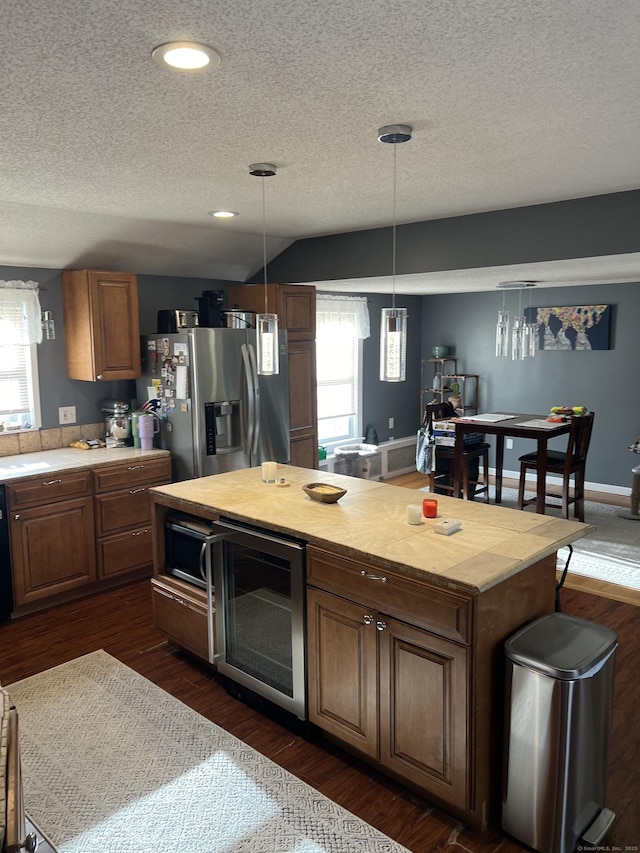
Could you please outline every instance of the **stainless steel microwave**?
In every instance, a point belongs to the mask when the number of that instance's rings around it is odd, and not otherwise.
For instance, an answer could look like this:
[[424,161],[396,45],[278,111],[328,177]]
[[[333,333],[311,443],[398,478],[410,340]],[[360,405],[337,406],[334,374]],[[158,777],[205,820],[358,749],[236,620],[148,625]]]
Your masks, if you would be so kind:
[[213,525],[205,520],[188,516],[170,516],[167,520],[165,526],[165,540],[166,572],[203,589],[207,589],[207,564],[210,560],[210,545],[213,532]]

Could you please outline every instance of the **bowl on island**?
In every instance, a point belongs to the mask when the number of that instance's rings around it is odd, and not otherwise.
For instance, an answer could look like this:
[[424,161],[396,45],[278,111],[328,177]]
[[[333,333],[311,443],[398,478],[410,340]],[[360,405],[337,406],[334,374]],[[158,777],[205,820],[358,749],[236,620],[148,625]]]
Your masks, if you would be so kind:
[[313,500],[326,503],[335,503],[346,494],[347,490],[325,483],[312,483],[302,486],[302,490]]

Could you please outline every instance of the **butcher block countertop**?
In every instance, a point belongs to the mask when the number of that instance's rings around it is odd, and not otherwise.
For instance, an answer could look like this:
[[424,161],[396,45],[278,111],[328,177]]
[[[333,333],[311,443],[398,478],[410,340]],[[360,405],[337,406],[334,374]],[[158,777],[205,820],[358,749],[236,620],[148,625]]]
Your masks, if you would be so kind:
[[[259,467],[156,487],[150,490],[156,502],[197,515],[202,509],[233,519],[297,537],[337,553],[363,560],[375,566],[471,594],[483,592],[594,530],[593,526],[573,521],[438,495],[438,517],[414,526],[406,522],[406,505],[420,503],[427,493],[374,481],[278,464],[277,478],[284,478],[290,485],[263,484]],[[348,491],[337,503],[327,504],[311,500],[301,489],[308,483],[330,483]],[[461,520],[461,530],[449,536],[437,535],[431,528],[446,517]]]
[[168,451],[157,449],[145,451],[131,447],[117,448],[101,448],[93,450],[85,450],[68,447],[0,457],[0,484],[8,484],[14,481],[58,474],[83,469],[93,469],[98,466],[119,464],[140,461],[156,457],[170,455]]

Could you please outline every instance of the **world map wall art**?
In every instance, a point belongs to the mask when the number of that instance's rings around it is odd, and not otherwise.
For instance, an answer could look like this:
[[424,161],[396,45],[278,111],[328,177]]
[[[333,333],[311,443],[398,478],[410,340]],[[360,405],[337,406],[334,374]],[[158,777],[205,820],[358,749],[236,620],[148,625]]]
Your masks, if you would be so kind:
[[524,310],[526,322],[537,326],[536,337],[538,350],[573,350],[577,351],[606,350],[610,348],[610,329],[611,305],[584,305],[576,306],[529,308]]

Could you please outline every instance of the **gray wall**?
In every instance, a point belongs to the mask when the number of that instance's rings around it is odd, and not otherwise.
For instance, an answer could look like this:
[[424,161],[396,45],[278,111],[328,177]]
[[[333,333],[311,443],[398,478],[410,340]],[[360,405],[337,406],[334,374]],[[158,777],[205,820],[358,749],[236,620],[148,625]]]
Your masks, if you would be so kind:
[[[529,296],[534,307],[586,304],[607,304],[612,306],[610,350],[581,351],[539,351],[535,357],[516,362],[495,356],[495,329],[497,313],[502,304],[502,292],[425,297],[423,305],[422,352],[429,358],[433,344],[449,344],[458,360],[458,372],[479,373],[479,404],[481,410],[545,413],[554,405],[584,405],[596,413],[587,469],[587,481],[625,487],[631,484],[630,470],[639,460],[626,448],[640,433],[640,401],[637,396],[637,366],[638,319],[640,315],[640,283],[532,290],[523,292],[523,307],[528,307]],[[516,440],[512,451],[505,450],[505,469],[519,470],[518,456],[532,450],[530,441]],[[513,316],[518,307],[518,291],[506,293],[506,304]],[[561,449],[567,439],[559,439],[550,445]]]

